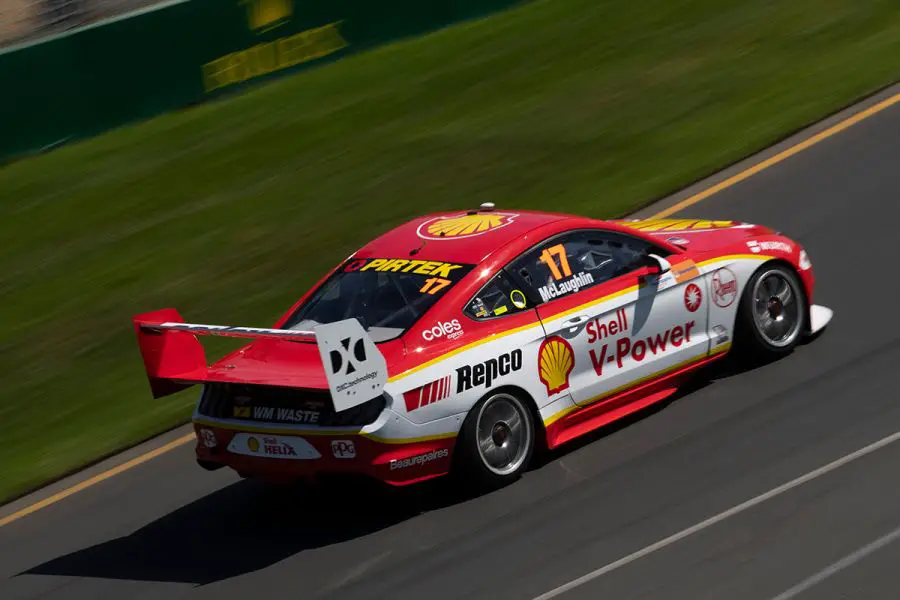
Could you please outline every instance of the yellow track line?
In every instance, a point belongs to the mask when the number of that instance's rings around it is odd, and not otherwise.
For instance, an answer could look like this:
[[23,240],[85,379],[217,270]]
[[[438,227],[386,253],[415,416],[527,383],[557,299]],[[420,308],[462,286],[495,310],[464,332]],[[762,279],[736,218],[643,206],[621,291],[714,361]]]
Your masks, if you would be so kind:
[[[662,218],[693,205],[762,171],[884,110],[900,101],[900,92],[834,125],[811,137],[790,147],[779,153],[730,177],[723,181],[649,217],[650,218]],[[189,442],[195,438],[192,433],[175,440],[53,495],[6,517],[0,519],[1,527],[57,502],[71,495],[119,474]]]
[[732,186],[840,132],[863,120],[880,112],[900,101],[900,93],[893,96],[874,105],[834,125],[811,137],[788,148],[771,157],[728,178],[721,182],[653,215],[651,219],[662,218],[700,202],[716,193]]
[[69,496],[119,474],[189,442],[195,438],[193,432],[157,448],[101,473],[38,502],[24,508],[0,520],[1,527],[59,501]]

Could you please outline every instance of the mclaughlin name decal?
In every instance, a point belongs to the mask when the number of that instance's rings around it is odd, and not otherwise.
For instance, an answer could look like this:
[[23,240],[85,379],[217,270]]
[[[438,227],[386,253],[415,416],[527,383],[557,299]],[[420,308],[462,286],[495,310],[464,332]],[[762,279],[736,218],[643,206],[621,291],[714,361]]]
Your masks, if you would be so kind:
[[546,285],[539,288],[539,292],[543,301],[546,302],[554,298],[571,293],[577,292],[582,288],[590,285],[594,283],[594,279],[591,274],[582,272],[575,275],[569,279],[558,283],[554,282],[550,282]]

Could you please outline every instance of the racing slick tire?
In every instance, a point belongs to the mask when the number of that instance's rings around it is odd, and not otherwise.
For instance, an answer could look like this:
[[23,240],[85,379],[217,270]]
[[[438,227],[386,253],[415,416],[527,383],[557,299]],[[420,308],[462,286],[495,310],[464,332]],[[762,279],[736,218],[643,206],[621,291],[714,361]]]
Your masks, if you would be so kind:
[[518,480],[527,468],[534,452],[536,438],[533,415],[525,399],[515,392],[507,390],[497,390],[483,397],[469,412],[462,426],[454,454],[456,461],[454,468],[455,474],[467,484],[481,491],[499,488]]
[[806,329],[808,316],[806,296],[802,283],[794,270],[788,266],[778,263],[764,264],[749,280],[742,295],[738,310],[736,328],[736,340],[737,350],[751,360],[764,361],[774,360],[789,354],[801,340]]

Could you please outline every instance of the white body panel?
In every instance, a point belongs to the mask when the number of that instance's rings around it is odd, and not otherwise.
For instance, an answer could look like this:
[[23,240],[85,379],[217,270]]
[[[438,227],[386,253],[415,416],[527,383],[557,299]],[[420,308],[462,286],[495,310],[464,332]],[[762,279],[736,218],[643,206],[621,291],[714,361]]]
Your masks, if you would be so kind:
[[[707,310],[708,296],[703,275],[678,282],[670,271],[659,278],[628,281],[638,288],[609,300],[587,305],[573,314],[545,319],[542,314],[553,311],[552,302],[539,308],[548,336],[557,335],[569,341],[574,350],[575,359],[569,389],[575,404],[585,405],[624,388],[655,373],[675,367],[692,359],[705,357],[708,350]],[[603,285],[593,295],[603,294]]]

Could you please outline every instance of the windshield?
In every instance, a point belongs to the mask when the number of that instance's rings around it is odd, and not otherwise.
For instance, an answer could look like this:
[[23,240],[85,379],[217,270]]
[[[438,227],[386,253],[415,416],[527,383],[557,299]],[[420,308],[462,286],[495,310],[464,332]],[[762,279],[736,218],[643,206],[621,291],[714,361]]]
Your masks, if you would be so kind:
[[433,261],[384,258],[351,259],[346,263],[288,318],[285,329],[307,330],[316,325],[355,317],[369,333],[375,342],[393,339],[407,330],[432,306],[472,269],[474,265],[466,265]]

